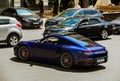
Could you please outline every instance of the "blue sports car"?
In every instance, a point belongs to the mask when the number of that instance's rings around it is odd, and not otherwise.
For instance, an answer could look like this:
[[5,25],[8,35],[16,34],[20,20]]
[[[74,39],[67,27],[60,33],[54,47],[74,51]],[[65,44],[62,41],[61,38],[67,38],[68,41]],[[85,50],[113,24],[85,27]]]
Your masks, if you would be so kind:
[[24,61],[29,60],[29,59],[43,61],[52,63],[56,63],[60,64],[63,68],[70,68],[74,66],[83,65],[87,66],[98,65],[98,64],[107,62],[108,56],[108,52],[105,47],[85,37],[78,34],[69,34],[65,35],[59,34],[53,34],[48,36],[47,36],[44,38],[36,40],[26,41],[22,41],[17,44],[14,48],[14,52],[15,56],[16,56],[20,59]]

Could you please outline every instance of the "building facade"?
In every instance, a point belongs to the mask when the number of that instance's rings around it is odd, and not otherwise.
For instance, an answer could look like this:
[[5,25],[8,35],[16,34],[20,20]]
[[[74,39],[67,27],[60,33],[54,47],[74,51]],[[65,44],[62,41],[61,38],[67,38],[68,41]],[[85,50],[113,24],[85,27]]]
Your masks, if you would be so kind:
[[[39,4],[40,0],[9,0],[3,1],[5,0],[0,0],[1,2],[5,2],[4,3],[0,3],[0,9],[1,9],[12,6],[13,8],[13,6],[17,6],[27,7],[33,10],[39,10],[39,6],[40,8]],[[78,1],[77,2],[82,8],[89,7],[91,5],[93,5],[94,6],[97,0],[77,0],[73,0],[76,4],[76,1]],[[54,1],[56,0],[43,0],[44,8],[45,10],[49,9],[48,10],[52,8],[53,8],[54,4]],[[61,4],[65,10],[66,9],[68,4],[71,0],[57,0],[59,4],[59,5],[56,6],[61,7]],[[120,0],[111,0],[112,3],[116,5],[120,5]],[[26,6],[25,5],[26,3]]]

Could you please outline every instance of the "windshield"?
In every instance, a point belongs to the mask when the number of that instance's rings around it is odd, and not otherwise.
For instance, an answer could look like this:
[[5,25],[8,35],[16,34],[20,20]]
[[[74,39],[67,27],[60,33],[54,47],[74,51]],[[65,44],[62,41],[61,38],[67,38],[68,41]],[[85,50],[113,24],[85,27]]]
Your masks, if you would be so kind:
[[78,10],[66,10],[60,14],[59,17],[70,17],[74,15],[74,13]]
[[30,11],[26,9],[17,9],[18,16],[19,15],[32,15],[34,14]]
[[72,27],[70,26],[74,27],[79,23],[81,19],[79,18],[69,18],[59,24],[61,26],[65,26]]

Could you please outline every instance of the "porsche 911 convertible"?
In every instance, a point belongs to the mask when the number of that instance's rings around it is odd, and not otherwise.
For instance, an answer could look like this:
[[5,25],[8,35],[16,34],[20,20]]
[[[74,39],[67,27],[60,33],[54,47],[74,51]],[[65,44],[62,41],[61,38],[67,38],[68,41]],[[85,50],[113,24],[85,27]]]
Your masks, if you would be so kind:
[[74,66],[82,65],[87,66],[98,65],[98,64],[107,62],[108,56],[108,52],[105,47],[85,37],[78,34],[71,34],[65,35],[57,34],[54,34],[47,36],[44,38],[35,40],[27,41],[22,41],[17,44],[14,48],[14,55],[18,57],[20,59],[24,61],[31,59],[33,60],[42,61],[53,63],[55,63],[59,64],[64,68],[69,69],[67,68],[72,68]]

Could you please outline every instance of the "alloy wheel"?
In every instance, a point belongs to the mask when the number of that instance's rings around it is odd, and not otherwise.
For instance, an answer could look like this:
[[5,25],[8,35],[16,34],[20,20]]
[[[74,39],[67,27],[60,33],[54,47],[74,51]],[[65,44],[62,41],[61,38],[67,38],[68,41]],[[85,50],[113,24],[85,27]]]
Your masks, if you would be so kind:
[[18,50],[18,58],[19,58],[24,61],[29,59],[29,51],[25,46],[21,46]]
[[65,52],[61,54],[60,59],[60,63],[62,67],[67,68],[71,68],[73,66],[73,62],[74,62],[73,58],[71,54],[67,52]]

